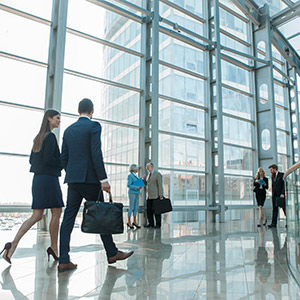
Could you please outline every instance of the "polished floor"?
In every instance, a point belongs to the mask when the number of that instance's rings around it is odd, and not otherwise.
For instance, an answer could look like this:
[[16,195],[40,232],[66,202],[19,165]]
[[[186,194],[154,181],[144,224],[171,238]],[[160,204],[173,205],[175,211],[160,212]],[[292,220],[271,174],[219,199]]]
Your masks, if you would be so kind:
[[[101,242],[98,236],[81,233],[79,228],[74,228],[71,244],[71,260],[78,265],[78,270],[57,274],[57,263],[52,261],[48,262],[45,250],[49,244],[49,237],[47,232],[31,230],[21,241],[10,266],[0,258],[0,300],[19,299],[51,300],[58,299],[117,299],[169,299],[173,300],[194,299],[300,299],[300,290],[288,270],[286,262],[286,230],[283,221],[277,229],[257,228],[253,220],[232,221],[221,224],[217,223],[193,222],[175,223],[165,220],[162,230],[148,229],[131,230],[115,237],[118,247],[122,250],[134,249],[135,253],[130,259],[108,266]],[[11,240],[16,231],[1,231],[1,244]]]

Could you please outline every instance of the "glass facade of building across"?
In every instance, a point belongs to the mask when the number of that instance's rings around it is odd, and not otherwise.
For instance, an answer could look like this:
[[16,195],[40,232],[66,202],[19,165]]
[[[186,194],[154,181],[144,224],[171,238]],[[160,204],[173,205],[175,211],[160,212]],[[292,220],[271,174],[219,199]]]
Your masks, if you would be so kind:
[[[143,123],[154,100],[158,102],[158,115],[150,117],[150,125],[146,120],[146,130],[150,130],[150,141],[153,137],[153,122],[158,122],[158,169],[162,173],[165,194],[171,198],[174,206],[215,206],[220,204],[245,206],[253,204],[252,180],[261,161],[260,152],[269,149],[271,141],[269,128],[259,134],[258,103],[267,103],[271,97],[267,86],[257,84],[256,73],[257,59],[267,63],[266,45],[259,44],[256,52],[253,34],[255,26],[232,1],[176,0],[159,0],[159,41],[158,58],[154,60],[153,31],[147,32],[151,19],[154,1],[139,0],[125,1],[101,1],[71,0],[66,9],[66,26],[58,28],[65,43],[63,59],[62,90],[55,102],[62,113],[62,124],[58,135],[60,143],[64,129],[76,120],[78,102],[85,97],[92,99],[95,105],[95,117],[102,125],[102,147],[112,191],[116,199],[128,205],[126,178],[129,164],[136,163],[140,165],[140,176],[145,171],[144,165],[151,157],[140,158],[148,138],[142,139]],[[44,109],[49,104],[45,93],[52,80],[47,70],[54,61],[51,57],[53,34],[51,27],[59,11],[54,7],[57,1],[22,1],[0,0],[0,107],[1,111],[0,152],[2,191],[0,205],[29,205],[31,201],[31,177],[28,160],[33,139],[39,128]],[[293,157],[294,142],[291,138],[291,114],[290,87],[286,84],[289,68],[283,56],[272,45],[273,99],[276,127],[271,129],[276,136],[276,160],[281,170],[285,170],[298,156]],[[255,1],[260,6],[268,3],[271,16],[286,6],[280,1]],[[158,85],[158,99],[153,99],[152,93],[154,84]],[[154,64],[158,64],[158,82],[155,84]],[[219,44],[220,56],[216,52]],[[220,190],[220,180],[224,190]],[[218,96],[222,101],[217,103]]]

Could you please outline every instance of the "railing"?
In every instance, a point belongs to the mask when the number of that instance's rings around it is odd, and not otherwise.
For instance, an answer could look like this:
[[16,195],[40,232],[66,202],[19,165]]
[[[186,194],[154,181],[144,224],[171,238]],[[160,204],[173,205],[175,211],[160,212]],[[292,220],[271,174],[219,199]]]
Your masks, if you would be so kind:
[[286,202],[287,224],[287,261],[290,271],[299,285],[300,285],[300,222],[299,224],[300,216],[300,162],[291,167],[285,174],[284,176],[286,187]]

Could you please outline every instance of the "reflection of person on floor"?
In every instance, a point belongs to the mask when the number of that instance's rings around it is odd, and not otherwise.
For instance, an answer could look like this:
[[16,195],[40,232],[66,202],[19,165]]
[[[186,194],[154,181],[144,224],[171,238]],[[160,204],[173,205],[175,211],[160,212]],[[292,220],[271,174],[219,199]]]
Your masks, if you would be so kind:
[[255,272],[257,276],[259,281],[262,285],[266,284],[271,273],[271,265],[268,261],[268,256],[267,252],[265,248],[265,228],[260,228],[259,233],[260,238],[259,247],[257,251],[257,255],[255,268]]
[[284,244],[282,248],[280,248],[280,243],[277,231],[276,229],[272,229],[273,242],[274,246],[274,280],[273,289],[278,292],[282,291],[281,290],[281,286],[288,283],[288,267],[286,259],[287,249],[287,238],[285,238],[285,240]]
[[[99,295],[98,300],[110,300],[113,292],[114,287],[118,278],[119,278],[125,274],[129,273],[130,272],[124,269],[120,269],[110,266],[108,266],[107,269],[105,280],[100,291]],[[130,261],[130,260],[131,259],[127,260]]]
[[2,278],[1,287],[2,290],[10,290],[15,300],[16,299],[24,299],[24,300],[28,299],[27,297],[18,290],[14,282],[13,278],[10,273],[10,270],[11,266],[8,266],[1,274]]
[[147,232],[147,241],[156,251],[152,254],[145,257],[145,266],[144,268],[145,272],[144,281],[143,279],[145,285],[144,290],[145,291],[144,296],[148,297],[152,300],[157,299],[157,286],[161,283],[162,279],[162,271],[163,263],[164,259],[168,259],[170,257],[172,250],[172,246],[169,244],[165,244],[161,242],[161,232],[159,231],[155,232],[152,230]]

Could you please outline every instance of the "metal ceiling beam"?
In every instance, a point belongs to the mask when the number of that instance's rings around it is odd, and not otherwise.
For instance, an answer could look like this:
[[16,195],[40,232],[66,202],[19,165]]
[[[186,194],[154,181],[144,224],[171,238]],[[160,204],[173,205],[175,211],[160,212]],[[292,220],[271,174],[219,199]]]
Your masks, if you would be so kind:
[[272,43],[279,52],[291,66],[296,68],[296,71],[300,77],[300,57],[296,51],[293,47],[278,29],[273,26],[272,27],[272,33],[271,31],[272,37]]
[[275,26],[280,26],[286,23],[299,16],[300,12],[300,1],[297,1],[293,6],[292,8],[288,7],[280,11],[279,13],[275,14],[271,20],[272,25]]
[[[300,14],[300,0],[294,4],[293,9],[288,8],[283,10],[278,14],[273,17],[271,25],[271,39],[272,43],[279,52],[284,58],[291,66],[296,68],[296,72],[300,75],[300,57],[296,51],[288,41],[283,35],[276,27],[277,22],[278,18],[282,18],[284,13],[297,10]],[[262,25],[262,23],[268,22],[269,18],[262,18],[261,15],[260,10],[256,4],[253,0],[231,0],[256,26]]]
[[256,3],[252,0],[232,0],[232,1],[253,23],[258,26],[260,25],[260,19],[259,8]]

